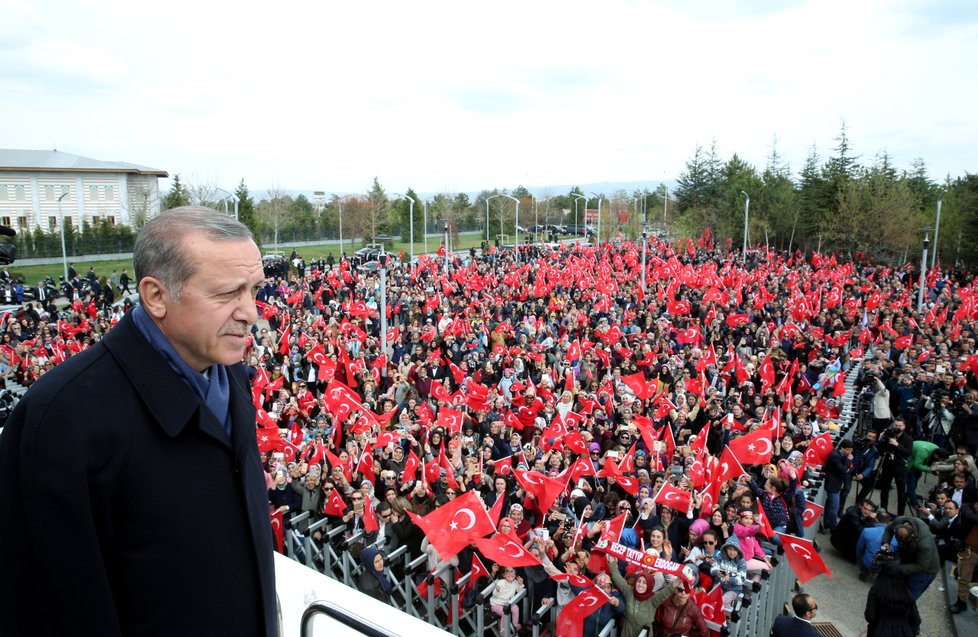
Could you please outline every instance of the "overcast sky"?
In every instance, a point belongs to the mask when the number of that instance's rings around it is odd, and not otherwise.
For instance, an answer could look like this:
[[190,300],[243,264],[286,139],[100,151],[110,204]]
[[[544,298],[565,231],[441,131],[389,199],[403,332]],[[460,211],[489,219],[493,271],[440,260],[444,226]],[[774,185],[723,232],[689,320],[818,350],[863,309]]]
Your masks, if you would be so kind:
[[672,179],[680,173],[695,147],[715,141],[723,159],[735,152],[762,170],[774,142],[796,174],[813,144],[827,157],[845,121],[852,150],[865,163],[887,150],[899,170],[923,157],[934,180],[978,171],[978,81],[978,3],[973,0],[709,0],[512,2],[242,1],[3,0],[0,4],[0,148],[57,149],[102,160],[121,160],[179,173],[185,181],[232,189],[242,177],[253,191],[275,187],[292,190],[365,191],[376,175],[388,191],[448,192],[597,182]]

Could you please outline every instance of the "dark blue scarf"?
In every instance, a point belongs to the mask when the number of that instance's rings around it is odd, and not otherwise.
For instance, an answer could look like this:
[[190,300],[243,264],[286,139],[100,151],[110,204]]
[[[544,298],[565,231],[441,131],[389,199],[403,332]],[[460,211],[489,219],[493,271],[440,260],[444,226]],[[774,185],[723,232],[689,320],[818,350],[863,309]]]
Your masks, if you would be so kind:
[[137,306],[132,313],[133,321],[140,332],[152,347],[161,355],[171,368],[204,402],[208,408],[223,426],[229,437],[231,433],[231,421],[229,409],[230,391],[227,370],[224,365],[211,365],[206,376],[190,367],[176,351],[166,337],[141,306]]

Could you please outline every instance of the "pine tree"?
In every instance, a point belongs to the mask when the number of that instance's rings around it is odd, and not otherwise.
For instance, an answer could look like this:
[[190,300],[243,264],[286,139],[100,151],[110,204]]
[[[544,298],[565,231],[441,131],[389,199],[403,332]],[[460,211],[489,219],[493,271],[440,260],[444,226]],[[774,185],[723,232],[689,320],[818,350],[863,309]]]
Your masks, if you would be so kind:
[[255,204],[243,179],[242,178],[234,193],[238,198],[238,220],[250,229],[256,241],[260,248],[261,243]]
[[163,198],[161,206],[162,210],[167,210],[190,204],[190,194],[183,185],[180,179],[180,175],[176,174],[173,179],[170,190]]

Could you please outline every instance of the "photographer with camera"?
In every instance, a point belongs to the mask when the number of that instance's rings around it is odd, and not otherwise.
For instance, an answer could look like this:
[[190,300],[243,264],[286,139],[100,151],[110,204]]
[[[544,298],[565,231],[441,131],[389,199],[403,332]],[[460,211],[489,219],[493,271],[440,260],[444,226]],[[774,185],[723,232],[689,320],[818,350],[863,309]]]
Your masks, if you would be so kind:
[[928,439],[938,446],[944,449],[949,449],[951,442],[951,430],[955,417],[952,411],[953,399],[951,395],[942,391],[935,391],[932,395],[927,397],[924,403],[924,413],[920,419],[921,432],[924,439]]
[[888,500],[891,487],[895,481],[897,493],[897,512],[901,517],[905,512],[907,501],[906,494],[908,467],[907,462],[912,452],[913,440],[905,431],[905,423],[902,419],[898,418],[881,434],[879,443],[880,451],[880,462],[878,486],[880,490],[880,506],[888,510]]
[[889,552],[891,540],[895,537],[897,541],[896,553],[900,560],[898,571],[906,577],[907,587],[915,601],[919,598],[935,578],[940,569],[940,560],[935,538],[926,522],[917,518],[902,516],[897,516],[885,530],[881,539],[881,547]]
[[870,428],[863,437],[854,440],[853,463],[853,471],[844,484],[840,499],[840,510],[844,510],[852,483],[855,480],[860,486],[856,497],[857,501],[865,499],[870,496],[875,487],[877,463],[880,452],[878,446],[878,433]]
[[966,445],[969,453],[973,456],[978,452],[978,397],[974,390],[969,390],[962,398],[962,402],[956,409],[955,419],[952,425],[951,436],[956,444],[962,443]]

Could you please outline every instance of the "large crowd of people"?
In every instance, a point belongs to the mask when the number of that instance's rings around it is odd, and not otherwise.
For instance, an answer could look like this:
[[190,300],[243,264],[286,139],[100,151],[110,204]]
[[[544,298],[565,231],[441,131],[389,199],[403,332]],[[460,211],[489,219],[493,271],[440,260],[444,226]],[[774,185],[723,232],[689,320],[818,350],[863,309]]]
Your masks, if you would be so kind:
[[[475,573],[474,590],[496,581],[490,604],[502,634],[516,634],[530,622],[505,602],[523,591],[531,609],[550,604],[591,636],[613,618],[628,637],[651,625],[656,635],[705,635],[747,602],[786,549],[782,536],[804,536],[811,469],[821,466],[828,498],[820,524],[867,578],[879,569],[878,548],[891,546],[900,566],[883,570],[916,600],[937,573],[938,559],[957,562],[962,605],[978,559],[975,452],[978,445],[978,352],[974,351],[978,298],[972,273],[936,268],[927,272],[922,309],[917,309],[917,274],[913,270],[816,254],[752,251],[745,256],[719,248],[705,235],[697,241],[651,242],[643,268],[642,246],[635,242],[472,250],[467,254],[387,261],[385,290],[378,269],[292,255],[296,267],[271,274],[256,299],[261,316],[246,358],[272,514],[286,522],[304,512],[343,525],[362,566],[361,589],[382,600],[392,596],[385,555],[404,544],[412,556],[428,555],[431,568],[450,561],[459,574]],[[98,340],[127,310],[78,293],[68,306],[28,304],[2,320],[3,371],[28,386],[48,369]],[[846,380],[852,374],[868,418],[854,441],[833,442]],[[456,524],[458,512],[470,514],[470,535],[441,533],[429,523]],[[918,498],[918,482],[924,473],[939,476],[934,491]],[[811,601],[800,598],[794,610],[813,616]],[[599,598],[594,609],[580,610],[588,594]],[[908,621],[919,630],[919,615],[907,612]]]

